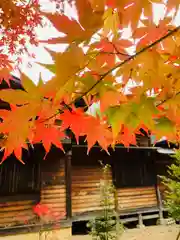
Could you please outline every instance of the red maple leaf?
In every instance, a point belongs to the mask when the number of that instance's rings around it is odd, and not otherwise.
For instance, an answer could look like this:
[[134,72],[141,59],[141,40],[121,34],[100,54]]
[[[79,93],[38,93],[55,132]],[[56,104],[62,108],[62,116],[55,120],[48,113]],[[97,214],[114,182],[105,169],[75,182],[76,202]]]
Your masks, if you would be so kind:
[[122,129],[117,138],[116,139],[116,143],[120,143],[124,145],[125,147],[129,147],[130,145],[131,144],[136,145],[136,138],[135,133],[128,128],[124,125],[123,124]]
[[112,141],[112,133],[108,128],[107,124],[103,122],[103,121],[98,118],[93,117],[89,116],[86,127],[86,138],[88,145],[88,154],[92,146],[98,142],[101,147],[108,152],[108,147],[111,145]]
[[85,135],[86,131],[86,127],[87,121],[86,123],[87,117],[84,113],[83,109],[79,108],[77,109],[73,108],[71,112],[69,110],[65,110],[64,113],[59,116],[60,120],[62,120],[62,126],[61,124],[62,129],[66,129],[70,127],[73,132],[75,135],[77,143],[79,142],[79,136],[81,136]]
[[63,131],[58,127],[54,125],[49,125],[40,121],[36,123],[36,127],[34,131],[34,137],[32,141],[34,143],[42,142],[44,147],[47,153],[50,149],[52,144],[53,144],[63,150],[63,148],[62,144],[60,140],[65,137],[65,135]]

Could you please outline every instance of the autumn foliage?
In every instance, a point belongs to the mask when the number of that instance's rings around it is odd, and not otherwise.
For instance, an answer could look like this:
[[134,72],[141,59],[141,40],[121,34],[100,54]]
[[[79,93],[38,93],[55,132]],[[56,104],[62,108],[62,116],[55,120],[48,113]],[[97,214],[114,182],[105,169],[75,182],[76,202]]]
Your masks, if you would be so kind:
[[[1,28],[3,33],[0,42],[2,49],[0,77],[8,80],[8,75],[16,63],[11,63],[8,54],[3,53],[3,47],[8,47],[9,53],[14,54],[25,45],[26,41],[37,45],[41,42],[47,43],[47,50],[54,60],[54,64],[41,64],[54,74],[50,81],[44,83],[40,76],[37,86],[22,72],[20,78],[23,90],[4,89],[0,91],[0,99],[10,104],[11,110],[1,110],[0,115],[2,119],[0,126],[0,131],[3,135],[1,146],[4,150],[4,159],[12,153],[20,160],[22,148],[28,149],[28,144],[42,143],[48,153],[52,144],[62,149],[61,140],[67,137],[65,129],[70,128],[78,141],[80,136],[85,136],[88,144],[88,151],[97,141],[103,149],[107,150],[108,146],[113,146],[118,143],[122,143],[126,146],[136,143],[135,135],[141,128],[156,135],[157,139],[166,135],[170,141],[179,141],[180,118],[180,28],[175,21],[179,14],[178,10],[180,6],[179,0],[147,0],[143,1],[137,0],[84,0],[66,1],[70,6],[74,7],[78,19],[71,17],[60,11],[54,13],[41,11],[39,0],[25,1],[7,0],[0,3]],[[35,28],[42,23],[42,18],[47,18],[59,32],[63,33],[62,37],[50,38],[46,41],[38,41],[35,32]],[[90,108],[95,103],[99,103],[100,107],[98,112],[95,116],[75,107],[75,101],[82,98]],[[154,23],[153,12],[153,7],[155,3],[165,7],[164,15],[158,23]],[[54,52],[48,48],[48,44],[65,44],[69,44],[64,52]],[[132,31],[128,39],[124,37],[124,32],[127,27]],[[52,0],[58,4],[65,3],[61,0]],[[18,54],[19,58],[24,50],[19,50]]]

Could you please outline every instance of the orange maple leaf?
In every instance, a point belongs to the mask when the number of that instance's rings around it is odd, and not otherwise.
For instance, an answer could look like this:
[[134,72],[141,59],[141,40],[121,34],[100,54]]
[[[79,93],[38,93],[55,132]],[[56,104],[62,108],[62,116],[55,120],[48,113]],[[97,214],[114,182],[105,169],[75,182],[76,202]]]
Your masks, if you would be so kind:
[[45,149],[47,153],[48,153],[50,149],[52,144],[53,144],[58,147],[62,150],[63,150],[63,147],[61,141],[65,136],[65,134],[61,131],[60,127],[58,127],[54,125],[47,125],[46,123],[40,122],[40,120],[36,122],[36,127],[34,130],[34,136],[32,140],[32,144],[42,142]]
[[124,125],[123,124],[121,131],[118,135],[116,139],[115,138],[115,143],[120,143],[124,145],[125,147],[129,147],[132,143],[132,145],[136,145],[136,137],[135,133],[128,128]]
[[73,106],[73,110],[70,112],[69,110],[65,110],[59,117],[60,120],[62,120],[62,126],[61,124],[62,129],[66,129],[70,127],[73,132],[75,135],[77,143],[79,142],[79,136],[81,136],[85,135],[86,131],[87,117],[84,113],[83,109],[77,108],[79,109],[75,109]]
[[108,148],[112,143],[113,138],[112,137],[112,133],[108,127],[106,123],[105,123],[97,117],[98,118],[93,117],[89,117],[88,122],[86,126],[87,126],[86,133],[86,140],[88,144],[88,149],[87,153],[89,153],[90,150],[94,144],[96,144],[97,141],[101,147],[108,153]]

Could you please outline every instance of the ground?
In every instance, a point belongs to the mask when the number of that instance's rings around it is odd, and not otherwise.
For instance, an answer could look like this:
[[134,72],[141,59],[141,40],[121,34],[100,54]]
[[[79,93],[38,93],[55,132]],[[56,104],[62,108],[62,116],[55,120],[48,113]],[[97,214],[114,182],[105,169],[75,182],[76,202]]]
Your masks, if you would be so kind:
[[[120,240],[175,240],[179,230],[180,230],[180,226],[174,225],[170,226],[156,226],[146,227],[142,229],[130,229],[124,232]],[[88,236],[84,236],[74,236],[73,235],[72,240],[88,240],[92,239]]]
[[[122,236],[121,236],[119,240],[176,240],[177,235],[179,230],[180,230],[180,225],[174,225],[170,226],[156,226],[146,227],[142,229],[130,229],[124,232]],[[39,239],[38,235],[34,235],[32,232],[31,234],[17,235],[2,237],[4,236],[0,236],[0,240],[39,240]],[[86,235],[75,236],[69,237],[63,237],[63,233],[62,232],[58,234],[58,240],[89,240],[93,239],[90,236]],[[55,240],[54,236],[51,240]]]

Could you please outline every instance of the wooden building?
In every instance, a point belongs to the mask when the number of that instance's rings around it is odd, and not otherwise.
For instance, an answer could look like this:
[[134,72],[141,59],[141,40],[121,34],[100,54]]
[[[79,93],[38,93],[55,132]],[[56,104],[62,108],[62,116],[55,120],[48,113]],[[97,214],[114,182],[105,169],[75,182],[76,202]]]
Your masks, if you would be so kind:
[[110,157],[101,151],[99,147],[94,147],[91,151],[89,156],[86,155],[86,147],[82,145],[80,146],[74,146],[72,149],[71,173],[72,185],[71,191],[72,207],[72,221],[87,220],[95,215],[100,213],[101,208],[100,203],[100,195],[98,186],[99,181],[102,177],[102,170],[100,164],[98,164],[98,160],[103,160],[103,162],[111,165],[111,173],[109,173],[109,179],[112,180],[116,188],[117,192],[118,203],[116,207],[117,211],[123,222],[139,221],[142,226],[142,219],[163,218],[163,208],[162,204],[163,192],[163,186],[159,183],[158,175],[162,175],[166,174],[166,169],[171,157],[164,155],[158,153],[156,148],[144,147],[131,147],[127,149],[121,146],[117,146],[114,152],[112,151]]
[[[146,136],[139,135],[137,138],[139,147],[131,146],[128,150],[122,146],[117,146],[113,152],[110,148],[110,155],[101,150],[98,145],[94,146],[87,156],[87,146],[81,143],[77,146],[72,142],[64,143],[66,154],[54,147],[52,147],[45,161],[43,160],[45,152],[41,144],[35,145],[33,149],[31,148],[23,154],[24,165],[17,161],[13,155],[8,158],[0,167],[0,234],[21,231],[37,231],[41,226],[41,222],[33,210],[33,206],[39,203],[48,206],[56,212],[64,214],[59,223],[62,229],[71,229],[72,223],[76,221],[87,220],[101,213],[99,183],[102,176],[102,170],[98,160],[100,160],[111,165],[111,171],[108,178],[112,180],[117,190],[117,196],[118,202],[115,207],[119,215],[123,222],[136,221],[142,226],[143,219],[158,218],[163,219],[162,193],[161,195],[162,186],[159,183],[157,175],[166,174],[166,167],[170,161],[170,156],[158,153],[156,147],[152,149],[150,139]],[[50,226],[54,223],[45,225]]]
[[23,165],[12,156],[7,159],[0,167],[0,232],[23,231],[31,230],[40,225],[40,220],[33,211],[33,206],[39,203],[48,206],[56,212],[65,214],[60,221],[61,228],[71,227],[72,223],[76,221],[87,220],[101,213],[99,183],[102,178],[102,169],[99,160],[111,165],[111,171],[108,176],[113,182],[117,190],[118,203],[116,207],[118,213],[123,222],[137,221],[142,224],[143,219],[162,218],[163,214],[163,209],[160,192],[161,186],[158,185],[158,180],[157,175],[166,173],[166,166],[170,160],[169,156],[157,153],[157,148],[152,148],[147,146],[133,147],[127,149],[121,146],[117,146],[114,152],[110,150],[110,156],[101,150],[99,146],[94,146],[87,156],[87,145],[75,145],[69,144],[65,144],[66,154],[54,147],[53,146],[45,161],[43,158],[45,153],[41,144],[37,145],[28,152],[24,152],[23,159],[27,164]]

